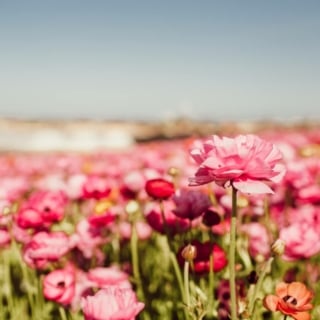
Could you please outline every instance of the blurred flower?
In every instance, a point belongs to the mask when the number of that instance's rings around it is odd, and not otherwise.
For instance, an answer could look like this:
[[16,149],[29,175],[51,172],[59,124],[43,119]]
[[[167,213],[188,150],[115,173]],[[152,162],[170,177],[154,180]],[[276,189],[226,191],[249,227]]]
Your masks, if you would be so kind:
[[74,296],[75,292],[75,274],[72,268],[66,268],[64,269],[58,269],[51,272],[44,277],[43,284],[43,293],[45,298],[56,302],[61,304],[66,305],[70,304]]
[[146,205],[144,212],[147,221],[152,228],[160,233],[164,233],[167,228],[168,233],[172,235],[186,230],[191,226],[188,220],[177,217],[173,212],[174,207],[172,202],[166,202],[163,204],[164,210],[165,223],[162,218],[161,209],[156,204],[150,203]]
[[42,231],[35,234],[28,243],[24,247],[23,257],[25,261],[30,267],[37,268],[41,269],[46,267],[49,262],[57,261],[68,252],[71,248],[71,243],[69,237],[63,232],[52,232],[50,233]]
[[82,195],[84,199],[91,199],[100,200],[104,198],[107,198],[111,192],[112,188],[112,187],[109,180],[103,177],[96,175],[92,175],[87,177],[87,179],[83,185],[83,195]]
[[192,220],[200,216],[210,207],[211,203],[208,196],[202,192],[198,190],[188,190],[182,189],[177,191],[174,195],[172,199],[176,206],[176,207],[173,211],[174,214],[181,218],[186,218]]
[[189,183],[191,186],[195,186],[209,183],[213,181],[219,185],[225,187],[232,186],[238,190],[245,193],[273,193],[269,186],[262,181],[279,182],[285,173],[284,166],[278,163],[282,157],[280,152],[275,145],[261,139],[254,135],[240,135],[234,138],[220,137],[214,135],[212,138],[205,141],[191,150],[191,156],[199,166],[195,176],[190,178]]
[[[194,240],[189,244],[193,246],[196,252],[196,256],[193,260],[193,271],[200,274],[204,273],[208,273],[210,270],[210,256],[213,255],[213,268],[215,273],[223,269],[228,263],[226,253],[218,244],[214,244],[208,241],[203,243],[196,240]],[[180,265],[183,266],[184,262],[184,257],[183,259],[182,253],[185,247],[182,247],[179,251],[177,257]]]
[[82,308],[84,314],[85,320],[134,320],[135,318],[140,312],[144,307],[144,303],[138,302],[135,293],[131,289],[125,288],[120,288],[115,286],[111,286],[98,292],[93,296],[89,296],[82,298],[81,302]]
[[173,183],[167,180],[160,178],[154,178],[156,179],[151,179],[147,181],[145,185],[145,189],[148,195],[153,198],[155,199],[164,200],[162,199],[167,199],[173,195],[175,190],[174,191],[174,187]]
[[10,244],[11,240],[11,236],[9,232],[7,231],[9,230],[4,229],[0,229],[0,248],[6,247],[6,246]]
[[288,284],[281,281],[276,287],[276,295],[269,295],[264,298],[263,303],[266,308],[271,311],[279,311],[285,315],[289,315],[291,317],[296,320],[307,320],[311,319],[310,315],[307,311],[311,310],[314,306],[310,303],[313,296],[313,294],[307,289],[305,285],[299,282],[293,282]]
[[116,285],[122,288],[131,288],[131,286],[129,280],[129,275],[116,267],[96,267],[98,268],[91,269],[89,270],[87,275],[89,280],[92,281],[95,286],[101,288],[105,288],[111,285],[111,286]]

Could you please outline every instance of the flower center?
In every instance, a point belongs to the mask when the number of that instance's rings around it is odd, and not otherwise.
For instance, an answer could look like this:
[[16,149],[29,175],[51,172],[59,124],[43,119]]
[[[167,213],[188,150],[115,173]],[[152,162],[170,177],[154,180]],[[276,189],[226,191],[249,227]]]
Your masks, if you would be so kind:
[[283,300],[284,301],[287,303],[289,303],[293,305],[297,305],[297,299],[291,296],[288,295],[284,297]]

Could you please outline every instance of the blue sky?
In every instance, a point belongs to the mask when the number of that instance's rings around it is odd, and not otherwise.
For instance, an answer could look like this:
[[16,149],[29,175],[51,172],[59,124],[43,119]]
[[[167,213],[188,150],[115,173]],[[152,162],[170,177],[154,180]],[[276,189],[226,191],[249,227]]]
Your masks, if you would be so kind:
[[197,119],[223,120],[290,119],[320,118],[320,1],[275,0],[265,1],[139,1],[89,1],[75,0],[29,1],[0,0],[0,115],[26,118],[78,118],[140,120],[160,120],[181,116],[188,116]]

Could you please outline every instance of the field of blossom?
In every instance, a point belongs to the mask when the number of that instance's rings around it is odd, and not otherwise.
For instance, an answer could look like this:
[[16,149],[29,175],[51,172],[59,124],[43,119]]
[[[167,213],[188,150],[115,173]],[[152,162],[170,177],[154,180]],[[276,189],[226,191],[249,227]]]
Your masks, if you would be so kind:
[[1,153],[0,158],[0,287],[0,320],[41,319],[81,320],[157,320],[244,319],[303,320],[320,319],[320,130],[289,130],[276,132],[262,132],[257,135],[211,136],[200,138],[138,144],[121,151],[33,153]]

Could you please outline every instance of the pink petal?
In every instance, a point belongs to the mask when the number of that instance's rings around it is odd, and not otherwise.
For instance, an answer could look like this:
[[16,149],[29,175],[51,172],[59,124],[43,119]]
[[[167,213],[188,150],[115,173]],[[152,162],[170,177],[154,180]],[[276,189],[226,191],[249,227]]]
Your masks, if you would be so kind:
[[272,194],[274,193],[272,189],[267,185],[261,181],[249,180],[250,179],[243,181],[234,181],[232,184],[236,189],[244,193],[257,194]]

